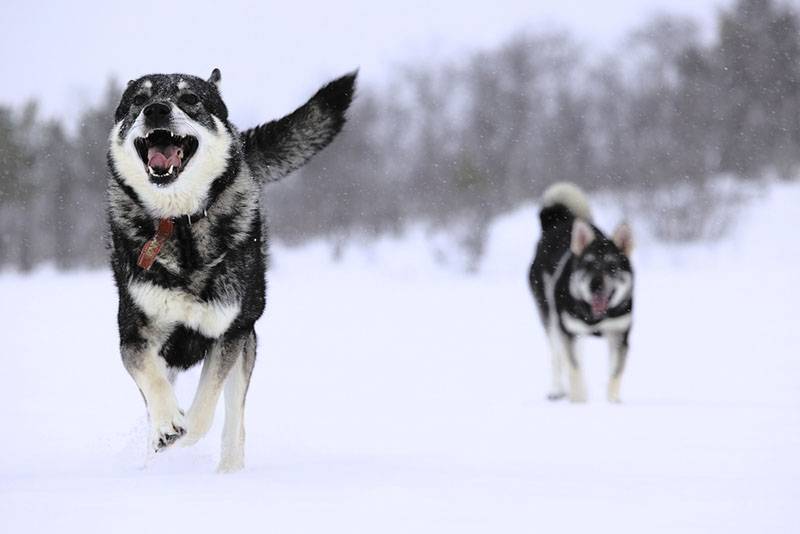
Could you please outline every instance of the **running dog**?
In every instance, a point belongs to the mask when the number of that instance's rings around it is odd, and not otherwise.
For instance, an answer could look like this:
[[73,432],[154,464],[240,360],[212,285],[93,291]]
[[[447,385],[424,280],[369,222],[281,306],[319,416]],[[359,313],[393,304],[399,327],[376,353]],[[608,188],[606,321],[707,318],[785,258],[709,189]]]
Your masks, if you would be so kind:
[[586,402],[586,392],[575,348],[576,337],[585,335],[602,336],[610,342],[611,366],[607,395],[609,402],[619,402],[620,383],[627,357],[629,335],[632,323],[634,277],[630,259],[633,243],[631,229],[625,224],[620,224],[609,240],[592,222],[592,216],[586,196],[578,187],[567,183],[559,183],[548,188],[544,194],[540,216],[542,233],[529,274],[529,281],[549,342],[552,355],[552,388],[547,397],[554,401],[566,396],[562,383],[562,363],[566,361],[569,371],[569,399],[574,402]]
[[[112,246],[111,263],[119,297],[118,322],[122,360],[144,398],[150,420],[150,448],[158,452],[178,442],[188,446],[198,441],[210,428],[221,390],[225,388],[225,419],[219,470],[236,471],[244,466],[244,403],[256,357],[255,323],[265,308],[267,237],[260,205],[261,187],[297,169],[332,141],[342,128],[355,89],[355,72],[324,85],[305,105],[283,118],[240,132],[228,121],[228,111],[220,93],[220,71],[215,68],[208,80],[185,74],[150,74],[128,83],[116,110],[108,154],[108,215]],[[176,373],[203,361],[203,369],[194,399],[186,414],[180,409],[172,386]]]

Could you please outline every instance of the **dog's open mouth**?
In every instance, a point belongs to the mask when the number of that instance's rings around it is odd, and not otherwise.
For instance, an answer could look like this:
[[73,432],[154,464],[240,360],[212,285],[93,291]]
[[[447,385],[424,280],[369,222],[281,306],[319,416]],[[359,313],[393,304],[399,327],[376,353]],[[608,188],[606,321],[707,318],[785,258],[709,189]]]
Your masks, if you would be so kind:
[[151,182],[160,186],[165,186],[175,181],[196,151],[198,146],[198,139],[189,135],[183,136],[177,135],[168,130],[158,129],[151,132],[146,136],[135,139],[134,143],[136,150],[145,166]]
[[592,294],[591,303],[591,308],[592,314],[594,319],[599,319],[605,316],[608,310],[610,300],[609,295],[594,293],[596,294]]

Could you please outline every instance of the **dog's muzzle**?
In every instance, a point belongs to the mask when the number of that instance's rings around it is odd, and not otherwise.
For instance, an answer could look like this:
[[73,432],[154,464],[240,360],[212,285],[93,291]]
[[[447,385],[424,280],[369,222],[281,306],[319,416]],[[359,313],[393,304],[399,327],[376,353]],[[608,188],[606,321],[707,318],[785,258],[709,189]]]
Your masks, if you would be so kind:
[[610,296],[604,292],[600,292],[596,293],[592,293],[591,302],[590,302],[592,314],[594,319],[600,319],[604,317],[608,311],[610,299]]
[[148,173],[151,182],[159,186],[168,185],[176,180],[198,148],[198,138],[189,135],[183,136],[177,135],[167,129],[155,129],[145,137],[139,137],[134,140],[134,145]]

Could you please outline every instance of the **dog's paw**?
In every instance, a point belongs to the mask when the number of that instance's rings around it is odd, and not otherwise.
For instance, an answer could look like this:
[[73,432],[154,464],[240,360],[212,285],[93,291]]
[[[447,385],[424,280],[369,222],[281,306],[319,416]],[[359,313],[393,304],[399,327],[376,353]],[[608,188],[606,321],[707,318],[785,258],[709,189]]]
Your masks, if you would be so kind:
[[204,410],[197,409],[193,406],[188,412],[186,416],[186,435],[180,441],[181,446],[186,447],[194,445],[202,438],[206,435],[213,423],[213,407],[209,410]]
[[217,468],[217,472],[223,474],[234,473],[244,469],[244,458],[242,454],[223,454],[223,455]]
[[217,468],[217,472],[221,474],[226,474],[235,473],[240,471],[244,469],[244,465],[243,461],[224,461],[219,464]]
[[203,436],[196,433],[192,433],[191,431],[187,431],[183,438],[181,439],[179,443],[181,447],[189,447],[195,445]]
[[192,426],[190,421],[188,429],[184,437],[180,440],[179,445],[182,447],[189,447],[195,445],[199,440],[205,436],[206,432],[199,432],[195,430]]
[[607,396],[608,402],[618,404],[621,402],[620,397],[620,381],[618,377],[612,379],[609,383],[607,392]]
[[562,391],[558,391],[554,392],[551,392],[547,394],[547,400],[552,401],[558,401],[563,399],[566,397],[566,393]]
[[186,432],[180,441],[180,447],[188,447],[194,445],[207,433],[201,429],[198,425],[190,409],[186,419]]
[[570,392],[569,399],[571,403],[581,404],[582,403],[586,403],[587,399],[586,395],[584,391],[579,391],[575,392]]
[[179,412],[175,416],[170,419],[165,420],[158,423],[154,423],[151,436],[151,447],[154,452],[160,452],[169,447],[186,434],[186,423],[185,425],[183,414]]

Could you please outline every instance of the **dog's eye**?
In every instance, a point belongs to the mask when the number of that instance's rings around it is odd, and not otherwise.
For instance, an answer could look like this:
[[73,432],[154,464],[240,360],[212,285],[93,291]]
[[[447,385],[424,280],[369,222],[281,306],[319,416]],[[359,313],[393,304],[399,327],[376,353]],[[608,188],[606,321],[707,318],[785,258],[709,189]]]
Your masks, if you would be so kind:
[[180,96],[181,103],[188,105],[195,105],[199,102],[199,98],[195,94],[191,93],[187,93]]
[[146,102],[147,98],[147,96],[143,94],[137,94],[133,99],[133,104],[137,106],[140,106]]

